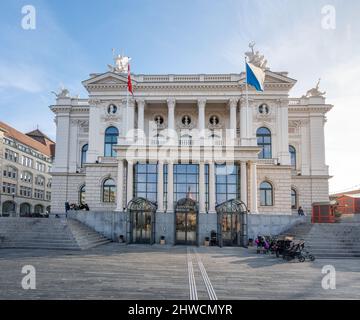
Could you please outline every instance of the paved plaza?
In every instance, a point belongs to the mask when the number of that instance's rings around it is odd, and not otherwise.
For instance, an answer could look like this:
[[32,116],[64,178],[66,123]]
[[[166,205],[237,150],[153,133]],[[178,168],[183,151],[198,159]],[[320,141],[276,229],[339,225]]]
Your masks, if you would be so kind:
[[[201,300],[218,299],[360,299],[360,264],[358,259],[340,260],[317,260],[313,262],[287,262],[268,255],[257,255],[249,249],[233,248],[170,246],[123,245],[115,242],[89,250],[79,251],[0,249],[0,299],[197,299]],[[36,270],[36,290],[23,290],[21,284],[24,275],[21,271],[24,265],[33,265]],[[326,265],[333,265],[336,270],[336,290],[324,290],[321,285],[323,277],[322,268]]]

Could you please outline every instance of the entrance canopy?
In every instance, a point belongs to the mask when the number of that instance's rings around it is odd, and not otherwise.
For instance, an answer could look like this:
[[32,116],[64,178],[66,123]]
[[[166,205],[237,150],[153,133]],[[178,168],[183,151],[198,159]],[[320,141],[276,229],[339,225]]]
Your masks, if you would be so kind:
[[227,213],[247,213],[248,211],[248,209],[244,202],[240,200],[236,199],[232,199],[224,202],[216,206],[216,211],[218,214]]
[[183,212],[198,211],[198,207],[196,201],[192,199],[187,197],[187,198],[180,199],[176,204],[175,208],[176,212]]
[[141,197],[138,197],[133,199],[128,203],[127,209],[130,211],[152,212],[156,212],[157,208],[157,204],[146,199]]

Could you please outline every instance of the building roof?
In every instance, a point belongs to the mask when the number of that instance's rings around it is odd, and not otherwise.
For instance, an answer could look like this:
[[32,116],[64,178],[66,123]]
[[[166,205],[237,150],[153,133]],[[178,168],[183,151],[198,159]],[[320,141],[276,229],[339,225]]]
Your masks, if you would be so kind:
[[55,143],[49,139],[49,142],[44,144],[25,134],[19,131],[5,123],[1,121],[0,122],[0,128],[4,131],[4,135],[9,138],[16,140],[21,143],[49,157],[53,157],[55,148],[54,150]]
[[346,195],[347,196],[360,195],[360,189],[354,189],[356,190],[349,191],[333,194],[330,196],[334,198],[339,197]]
[[[33,138],[35,138],[35,137],[45,139],[50,141],[51,142],[56,143],[53,141],[46,135],[41,131],[38,129],[31,131],[25,134]],[[38,139],[34,139],[36,140]]]

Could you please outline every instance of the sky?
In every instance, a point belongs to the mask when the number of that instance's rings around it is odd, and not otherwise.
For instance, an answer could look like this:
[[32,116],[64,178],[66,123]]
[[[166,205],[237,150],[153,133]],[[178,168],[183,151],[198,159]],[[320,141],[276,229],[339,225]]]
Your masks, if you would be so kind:
[[[301,1],[289,0],[106,0],[99,1],[71,0],[1,0],[0,9],[0,119],[21,131],[25,132],[38,128],[55,140],[54,116],[48,107],[55,102],[53,92],[64,86],[69,89],[71,94],[87,97],[81,81],[88,79],[90,73],[107,71],[107,64],[112,63],[112,47],[132,58],[132,72],[145,74],[178,73],[238,73],[244,71],[244,53],[251,41],[255,41],[257,50],[264,54],[272,71],[288,71],[290,77],[299,81],[291,92],[291,97],[300,97],[321,78],[321,90],[326,91],[327,102],[335,106],[328,115],[325,132],[326,146],[326,160],[333,177],[330,181],[330,191],[335,192],[360,187],[360,121],[360,18],[360,0],[305,0]],[[31,4],[36,10],[36,28],[28,31],[22,27],[22,7]],[[326,5],[334,7],[334,20],[330,20]]]

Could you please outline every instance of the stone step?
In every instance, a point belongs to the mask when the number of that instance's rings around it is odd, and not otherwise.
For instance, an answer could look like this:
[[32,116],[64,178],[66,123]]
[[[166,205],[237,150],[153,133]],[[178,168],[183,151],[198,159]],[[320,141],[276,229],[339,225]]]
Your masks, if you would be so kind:
[[87,226],[77,221],[69,219],[63,219],[11,218],[0,218],[0,248],[33,248],[56,249],[65,249],[78,250],[85,249],[101,245],[111,241]]
[[360,257],[360,225],[347,223],[348,224],[337,223],[339,224],[316,224],[306,223],[297,225],[282,233],[282,235],[292,235],[297,240],[301,240],[305,241],[305,250],[307,250],[317,258],[323,257],[324,258],[347,258]]

